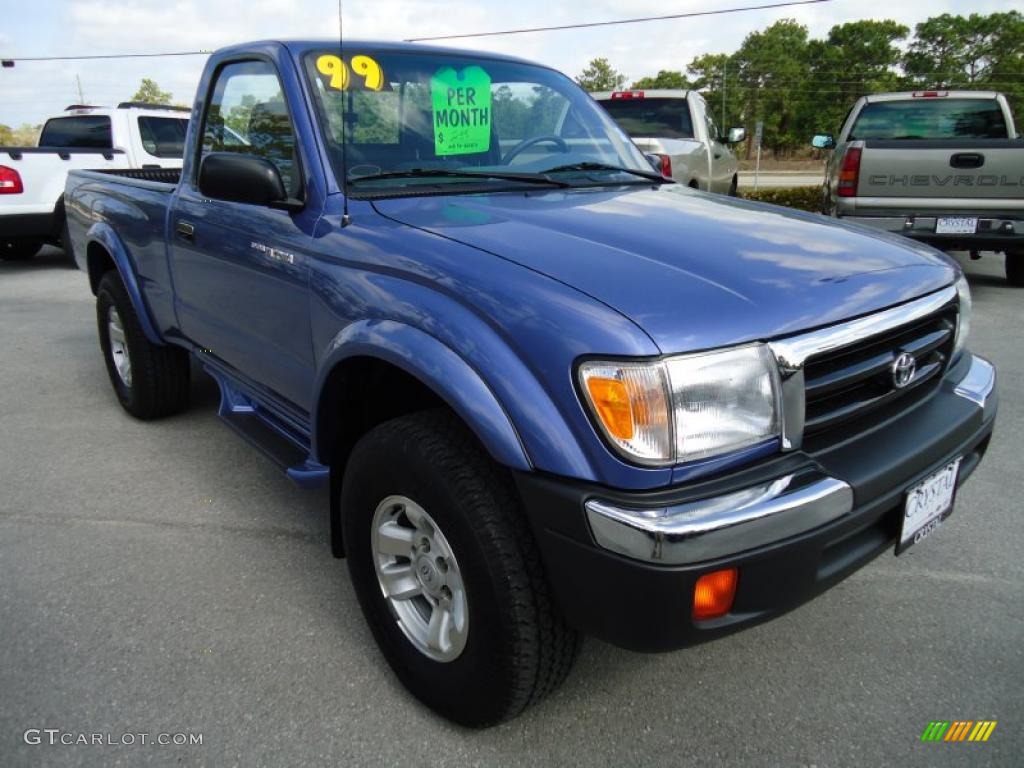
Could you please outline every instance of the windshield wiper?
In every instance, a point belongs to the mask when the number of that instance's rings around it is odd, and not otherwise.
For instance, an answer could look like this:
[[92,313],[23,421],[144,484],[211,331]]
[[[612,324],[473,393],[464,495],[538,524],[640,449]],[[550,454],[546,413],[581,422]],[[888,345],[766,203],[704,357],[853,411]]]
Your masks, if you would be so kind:
[[387,172],[353,177],[348,180],[350,184],[367,181],[412,178],[468,178],[493,179],[538,184],[560,188],[566,188],[571,186],[569,182],[553,179],[542,173],[526,173],[479,171],[460,171],[441,169],[414,168],[407,171]]
[[566,171],[614,171],[631,174],[637,176],[661,183],[674,183],[672,180],[654,171],[646,171],[607,164],[594,162],[578,162],[580,163],[568,164],[547,169],[543,172],[547,174]]

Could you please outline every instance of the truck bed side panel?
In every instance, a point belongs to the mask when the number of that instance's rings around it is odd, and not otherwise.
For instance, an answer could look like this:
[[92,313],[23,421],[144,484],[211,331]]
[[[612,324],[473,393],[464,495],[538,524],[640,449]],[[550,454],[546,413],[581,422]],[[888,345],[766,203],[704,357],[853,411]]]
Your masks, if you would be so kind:
[[163,334],[176,327],[171,281],[165,243],[165,231],[168,207],[175,188],[173,184],[134,179],[119,175],[85,171],[72,173],[68,180],[67,205],[76,255],[84,259],[90,231],[96,225],[111,227],[123,245],[137,277],[141,294],[159,333]]

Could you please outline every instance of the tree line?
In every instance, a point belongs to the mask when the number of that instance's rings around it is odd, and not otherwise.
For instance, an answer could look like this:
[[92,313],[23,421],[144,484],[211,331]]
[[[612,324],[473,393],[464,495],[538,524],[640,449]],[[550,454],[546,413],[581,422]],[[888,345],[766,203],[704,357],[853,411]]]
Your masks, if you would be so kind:
[[[891,20],[863,20],[833,26],[825,39],[810,39],[807,27],[787,18],[746,36],[739,49],[732,53],[709,53],[694,58],[684,70],[659,72],[632,82],[631,89],[676,88],[698,90],[704,95],[721,127],[744,126],[750,136],[757,121],[763,121],[763,147],[778,157],[788,157],[807,146],[811,135],[817,132],[837,132],[849,109],[860,95],[893,90],[957,89],[1001,91],[1007,95],[1019,130],[1024,104],[1024,16],[1018,10],[980,15],[939,15],[917,24],[912,35],[908,27]],[[576,79],[587,91],[624,89],[627,79],[604,58],[594,59]],[[748,159],[753,145],[748,140],[746,150]]]

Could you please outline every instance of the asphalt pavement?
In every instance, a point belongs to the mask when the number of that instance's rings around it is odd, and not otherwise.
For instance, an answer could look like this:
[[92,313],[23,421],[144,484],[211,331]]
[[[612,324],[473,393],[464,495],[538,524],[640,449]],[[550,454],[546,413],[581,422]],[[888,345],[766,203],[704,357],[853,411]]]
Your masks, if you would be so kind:
[[[560,691],[512,723],[478,733],[444,723],[406,694],[380,656],[364,624],[343,563],[328,553],[326,492],[302,491],[216,419],[216,387],[197,374],[191,411],[156,424],[134,421],[118,407],[97,348],[93,301],[84,274],[65,267],[59,252],[51,249],[30,263],[0,265],[0,766],[287,765],[471,765],[1018,766],[1024,763],[1024,477],[1023,291],[1005,286],[1000,256],[967,265],[976,302],[971,347],[996,362],[1000,374],[1001,412],[987,459],[959,494],[957,511],[937,533],[899,559],[887,553],[823,596],[774,622],[686,651],[645,657],[588,639],[575,669]],[[921,734],[932,720],[994,720],[998,723],[987,743],[921,743]],[[155,745],[161,735],[203,740],[201,744]]]

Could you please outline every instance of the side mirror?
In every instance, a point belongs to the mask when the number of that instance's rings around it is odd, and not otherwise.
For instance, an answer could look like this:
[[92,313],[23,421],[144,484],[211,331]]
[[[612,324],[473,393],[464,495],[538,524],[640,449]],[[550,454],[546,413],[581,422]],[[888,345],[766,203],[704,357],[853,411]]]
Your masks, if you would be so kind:
[[814,148],[821,149],[829,149],[835,146],[834,137],[830,134],[818,134],[813,137],[811,143]]
[[200,192],[206,197],[291,210],[296,210],[302,207],[301,201],[289,199],[283,181],[276,166],[263,158],[251,154],[230,152],[216,152],[205,155],[200,164],[198,184]]
[[727,144],[736,144],[742,142],[746,137],[745,129],[741,127],[734,127],[729,129],[725,140]]

